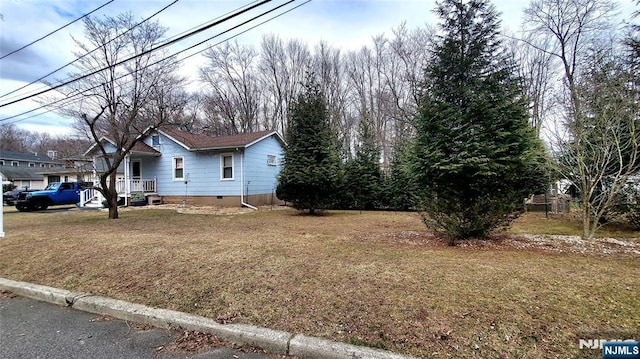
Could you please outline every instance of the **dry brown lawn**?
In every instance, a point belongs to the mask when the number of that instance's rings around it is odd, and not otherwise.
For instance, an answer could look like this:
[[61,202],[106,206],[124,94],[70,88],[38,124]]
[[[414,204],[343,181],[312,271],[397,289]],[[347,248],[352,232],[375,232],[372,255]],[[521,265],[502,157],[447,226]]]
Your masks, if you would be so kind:
[[[182,214],[167,209],[123,210],[120,220],[107,220],[105,213],[82,211],[48,211],[44,213],[19,213],[5,206],[5,238],[0,240],[0,277],[87,292],[210,317],[223,322],[241,322],[386,349],[422,357],[451,358],[566,358],[578,355],[578,340],[588,331],[612,331],[640,337],[640,255],[633,251],[584,253],[548,250],[554,245],[520,246],[525,241],[504,235],[492,241],[478,241],[452,248],[428,232],[416,214],[385,212],[332,212],[320,217],[302,216],[291,210],[264,211],[234,215]],[[533,213],[514,225],[513,233],[524,233],[525,226],[548,228],[556,225]]]

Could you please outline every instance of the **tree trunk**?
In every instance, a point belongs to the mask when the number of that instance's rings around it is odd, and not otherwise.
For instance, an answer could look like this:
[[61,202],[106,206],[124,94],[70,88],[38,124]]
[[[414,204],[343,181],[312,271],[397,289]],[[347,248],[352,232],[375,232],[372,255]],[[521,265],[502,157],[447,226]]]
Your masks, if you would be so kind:
[[109,219],[119,219],[118,210],[118,195],[116,187],[116,177],[114,172],[113,175],[109,177],[109,186],[107,191],[108,195],[107,199],[109,207]]
[[109,219],[117,219],[119,218],[118,209],[118,203],[117,205],[118,199],[117,192],[114,190],[108,189],[106,198],[109,210]]
[[105,174],[101,176],[100,180],[103,191],[104,196],[109,210],[109,219],[119,219],[118,210],[118,194],[116,188],[116,181],[115,172],[110,176],[108,177],[109,181],[107,186],[107,175]]
[[590,205],[588,200],[583,199],[582,209],[583,223],[583,231],[582,240],[588,240],[592,239],[595,232],[595,229],[597,225],[598,218],[592,218],[590,214]]

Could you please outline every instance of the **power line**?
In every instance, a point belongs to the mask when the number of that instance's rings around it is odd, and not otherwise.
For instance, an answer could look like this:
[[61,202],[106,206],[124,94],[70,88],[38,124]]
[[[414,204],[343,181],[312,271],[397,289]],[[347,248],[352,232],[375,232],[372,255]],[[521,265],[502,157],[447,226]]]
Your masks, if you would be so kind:
[[[270,10],[242,23],[224,31],[196,44],[182,50],[172,55],[163,58],[145,66],[139,70],[143,70],[160,63],[168,59],[202,44],[210,40],[235,29],[257,18],[267,14],[288,4],[296,0],[290,0],[290,1]],[[81,96],[82,94],[95,89],[101,86],[101,84],[88,88],[81,92],[61,101],[72,100],[62,105],[59,104],[60,100],[55,102],[59,105],[52,110],[48,110],[43,113],[37,114],[13,122],[11,123],[17,122],[38,116],[45,113],[51,112],[64,106],[78,101],[78,99],[73,100],[73,97]],[[19,114],[0,119],[0,122],[5,121],[51,106],[52,102],[24,112]],[[221,43],[246,32],[279,16],[279,15],[261,23],[220,42]],[[204,51],[205,49],[188,56],[180,60],[177,60],[164,66],[165,67],[173,65]],[[128,74],[127,74],[114,78],[114,80],[118,80],[128,76]],[[241,9],[251,4],[235,9],[237,10]],[[298,7],[297,5],[296,7],[281,14],[281,15]],[[232,13],[233,11],[223,14],[222,16]],[[308,1],[300,5],[300,6],[305,4],[311,0]]]
[[[86,53],[74,60],[52,71],[29,83],[7,93],[0,95],[0,99],[17,92],[46,78],[47,77],[76,62],[99,49],[103,46],[99,46]],[[125,35],[134,29],[162,12],[179,1],[180,0],[174,0],[174,1],[139,23],[128,29],[124,32],[105,43],[105,45]],[[259,1],[260,0],[256,0],[248,4],[237,8],[236,9],[223,14],[209,21],[182,32],[165,41],[170,41],[171,39],[186,33],[200,26],[203,26],[219,19],[227,15],[251,5]],[[48,86],[44,86],[24,93],[19,96],[24,96],[32,94],[43,89],[49,88]],[[58,83],[59,84],[69,80],[59,80]],[[17,95],[6,100],[17,99]]]
[[[213,39],[238,28],[252,21],[291,3],[296,0],[290,0],[290,1],[267,11],[233,27],[169,56],[147,65],[140,70],[142,70],[158,64],[168,59],[205,43]],[[209,48],[216,46],[245,33],[272,20],[298,8],[310,2],[312,0],[308,0],[303,3],[285,11],[238,33],[230,37],[208,47],[202,50],[198,51],[183,58],[167,64],[164,67],[176,64],[196,55],[201,53]],[[23,119],[12,122],[13,123],[39,116],[45,113],[51,112],[70,104],[75,103],[83,99],[73,98],[102,86],[99,84],[83,91],[68,98],[55,102],[59,105],[53,109],[48,110],[42,113],[33,115]],[[49,103],[38,107],[6,118],[0,119],[0,122],[9,120],[38,110],[44,108],[49,107],[54,103]],[[115,78],[114,80],[119,80],[129,75],[123,75]],[[60,104],[61,101],[67,101],[64,104]]]
[[[17,92],[44,79],[49,76],[78,61],[82,59],[92,53],[101,48],[101,46],[99,46],[72,61],[52,71],[29,83],[9,92],[4,94],[0,96],[1,99],[9,95]],[[180,0],[175,0],[144,20],[128,29],[124,32],[110,40],[103,45],[106,45],[121,37],[125,35],[137,27],[143,24],[162,12],[179,1]]]
[[116,66],[122,65],[122,64],[172,44],[183,40],[187,38],[240,15],[247,12],[268,2],[273,0],[264,0],[258,3],[240,11],[225,17],[222,19],[181,36],[170,41],[164,43],[123,60],[115,63],[107,67],[97,70],[91,72],[62,83],[28,96],[23,97],[0,105],[0,108],[35,97],[70,84],[98,73]]
[[[288,13],[308,3],[313,0],[308,0],[303,3],[285,11],[229,37],[194,53],[166,65],[169,66],[176,64],[201,53],[209,48],[217,46],[262,25]],[[292,0],[281,5],[233,27],[178,52],[148,65],[143,68],[144,69],[164,61],[169,58],[177,55],[193,48],[244,25],[254,20],[278,9],[291,3],[296,0]],[[40,116],[83,100],[84,99],[76,97],[99,87],[102,85],[97,85],[71,97],[55,102],[56,106],[52,109],[48,109],[47,111],[13,121],[10,123],[17,123],[35,117]],[[0,123],[44,108],[50,107],[55,103],[48,103],[39,107],[8,117],[0,119]],[[116,80],[126,77],[126,74],[115,79]]]
[[0,61],[1,60],[28,47],[61,30],[72,24],[93,13],[99,10],[115,0],[111,0],[106,3],[102,5],[88,13],[74,20],[55,30],[50,32],[47,34],[25,45],[20,48],[0,57]]

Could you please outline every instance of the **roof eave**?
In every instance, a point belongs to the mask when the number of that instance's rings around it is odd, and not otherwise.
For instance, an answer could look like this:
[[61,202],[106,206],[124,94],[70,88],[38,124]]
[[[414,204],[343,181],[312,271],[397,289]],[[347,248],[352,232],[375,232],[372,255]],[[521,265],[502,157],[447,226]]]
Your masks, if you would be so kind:
[[223,150],[233,150],[243,148],[243,149],[247,147],[246,145],[235,145],[231,146],[214,147],[196,148],[189,150],[193,152],[200,151],[204,151]]
[[[83,154],[83,156],[87,156],[91,151],[93,151],[96,146],[98,146],[98,143],[94,142]],[[99,142],[106,141],[113,145],[114,146],[116,146],[115,142],[104,136],[99,139]]]
[[265,139],[274,135],[275,134],[277,138],[282,144],[286,145],[286,143],[280,134],[276,131],[271,131],[263,136],[247,144],[245,147],[248,147]]
[[160,133],[171,140],[184,148],[189,151],[192,151],[195,150],[184,143],[178,140],[164,131],[160,129],[155,130],[159,133]]

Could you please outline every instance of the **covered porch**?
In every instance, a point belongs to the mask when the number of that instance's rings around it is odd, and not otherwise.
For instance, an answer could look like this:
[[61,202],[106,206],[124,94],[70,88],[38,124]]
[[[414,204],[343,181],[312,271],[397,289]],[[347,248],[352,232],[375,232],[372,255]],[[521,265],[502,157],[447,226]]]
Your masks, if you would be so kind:
[[[124,198],[125,202],[125,205],[129,205],[131,201],[132,193],[142,194],[144,196],[157,196],[156,185],[156,178],[152,179],[131,179],[127,181],[123,179],[116,180],[116,188],[119,198]],[[98,190],[94,188],[80,190],[80,198],[79,207],[87,207],[87,204],[93,203],[101,206],[104,198]]]
[[[160,153],[151,147],[139,141],[130,152],[125,157],[116,172],[116,189],[119,199],[124,199],[124,205],[131,205],[132,197],[145,199],[148,196],[157,196],[157,179],[155,176],[143,177],[143,170],[151,172],[152,164],[156,157],[160,157]],[[104,199],[103,195],[95,188],[83,190],[80,194],[80,198],[79,207],[97,207],[101,206]],[[104,160],[98,156],[94,156],[93,160],[94,168],[93,177],[94,187],[100,187],[98,174],[106,170]]]
[[131,192],[142,192],[146,194],[157,194],[156,185],[156,177],[149,179],[128,179],[130,180],[122,179],[116,180],[116,189],[119,195],[130,195]]

